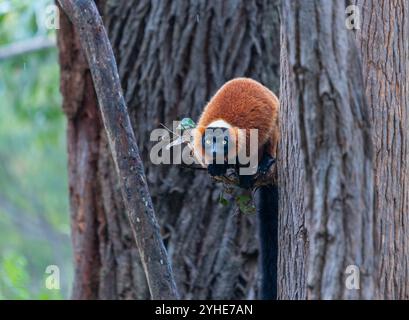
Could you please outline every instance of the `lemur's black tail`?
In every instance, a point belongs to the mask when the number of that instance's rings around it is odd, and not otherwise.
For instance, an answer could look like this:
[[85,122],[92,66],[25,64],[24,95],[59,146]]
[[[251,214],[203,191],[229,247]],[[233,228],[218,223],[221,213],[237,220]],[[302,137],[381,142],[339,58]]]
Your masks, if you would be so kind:
[[278,246],[278,187],[275,185],[268,185],[258,188],[255,194],[258,219],[259,237],[260,242],[261,264],[262,281],[261,288],[261,294],[260,298],[266,300],[273,300],[277,299],[277,268]]

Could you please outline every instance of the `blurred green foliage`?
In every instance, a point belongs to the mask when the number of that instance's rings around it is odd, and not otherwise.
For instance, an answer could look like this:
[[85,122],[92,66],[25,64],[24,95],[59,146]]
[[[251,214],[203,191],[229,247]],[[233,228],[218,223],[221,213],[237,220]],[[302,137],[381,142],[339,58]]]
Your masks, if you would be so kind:
[[[68,193],[66,148],[65,141],[66,122],[61,109],[61,99],[59,91],[59,67],[56,47],[10,58],[0,62],[0,299],[59,299],[68,297],[72,279],[71,244],[69,233]],[[0,47],[17,42],[40,36],[55,38],[55,30],[48,30],[44,25],[45,8],[54,2],[47,0],[0,0]],[[45,270],[48,265],[56,265],[60,267],[61,283],[61,290],[49,290],[45,288]]]

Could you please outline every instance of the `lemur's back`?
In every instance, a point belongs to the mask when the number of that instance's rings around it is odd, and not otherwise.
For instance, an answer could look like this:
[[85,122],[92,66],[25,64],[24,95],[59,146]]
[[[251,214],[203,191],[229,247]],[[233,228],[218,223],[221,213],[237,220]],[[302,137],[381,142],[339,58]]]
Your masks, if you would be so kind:
[[272,130],[276,129],[278,112],[279,104],[277,97],[268,89],[259,83],[249,78],[236,78],[223,85],[211,99],[205,108],[198,122],[198,126],[206,127],[211,123],[217,120],[223,120],[232,126],[242,129],[259,129],[259,142],[265,142]]

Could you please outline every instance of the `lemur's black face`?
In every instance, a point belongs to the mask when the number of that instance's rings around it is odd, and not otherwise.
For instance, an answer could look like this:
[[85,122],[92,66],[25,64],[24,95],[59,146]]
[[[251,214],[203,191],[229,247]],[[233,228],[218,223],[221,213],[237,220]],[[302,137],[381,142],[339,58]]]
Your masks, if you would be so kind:
[[228,128],[216,127],[209,127],[205,129],[205,133],[202,138],[202,146],[206,154],[213,159],[213,163],[225,163],[228,155],[229,147],[229,143],[231,139]]

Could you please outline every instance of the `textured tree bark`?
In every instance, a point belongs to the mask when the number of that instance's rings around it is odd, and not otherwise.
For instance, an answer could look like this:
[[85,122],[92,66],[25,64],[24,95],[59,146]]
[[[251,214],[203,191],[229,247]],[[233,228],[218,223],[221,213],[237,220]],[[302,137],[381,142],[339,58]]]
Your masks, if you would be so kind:
[[123,96],[115,59],[107,34],[95,3],[87,0],[59,0],[59,3],[69,17],[79,37],[82,50],[86,57],[90,69],[97,98],[100,112],[107,135],[122,195],[130,223],[147,280],[150,294],[153,299],[177,299],[178,295],[168,256],[163,243],[146,180],[143,164],[139,154],[139,150]]
[[78,38],[67,16],[63,14],[60,17],[60,29],[58,33],[58,39],[61,73],[61,91],[63,98],[63,108],[68,120],[67,138],[68,144],[68,162],[72,238],[74,255],[74,281],[72,299],[149,299],[149,293],[140,261],[118,187],[115,184],[117,180],[116,173],[108,168],[112,161],[107,141],[98,110],[97,102],[87,61],[83,55]]
[[[341,1],[317,1],[283,1],[283,22],[285,26],[289,68],[294,74],[294,97],[296,104],[296,124],[300,131],[300,148],[304,159],[305,175],[305,219],[308,231],[309,247],[306,267],[307,273],[307,299],[327,299],[372,298],[375,286],[373,277],[374,237],[371,139],[368,111],[363,90],[360,61],[354,42],[353,35],[345,26],[345,4]],[[360,290],[349,290],[345,284],[345,272],[348,265],[357,265],[360,271]]]
[[[172,262],[177,284],[181,298],[214,299],[257,298],[257,244],[254,215],[237,214],[237,208],[233,204],[225,207],[217,203],[222,187],[212,183],[206,173],[183,169],[176,165],[154,166],[148,158],[153,142],[149,141],[150,132],[162,123],[171,126],[173,121],[186,116],[197,119],[202,109],[213,93],[226,81],[237,76],[248,76],[260,81],[274,91],[278,90],[279,42],[279,21],[274,1],[249,2],[244,0],[212,1],[140,1],[109,1],[102,11],[117,60],[122,84],[132,123],[146,171],[147,179],[165,243]],[[118,182],[103,131],[100,127],[94,147],[96,166],[91,168],[96,178],[90,181],[95,200],[89,204],[94,223],[94,252],[98,258],[98,265],[94,264],[91,277],[96,280],[92,293],[94,298],[147,298],[148,294],[143,272],[132,242],[132,236],[118,189]],[[78,287],[85,287],[84,278],[77,272],[76,281]],[[74,126],[71,144],[79,144]],[[87,245],[77,236],[77,248]],[[73,92],[66,92],[66,100],[72,100]],[[67,71],[72,72],[76,69],[75,60]],[[76,190],[76,181],[69,181]],[[77,213],[76,208],[72,208],[74,218]],[[88,105],[81,104],[81,109],[87,109]],[[71,198],[78,191],[72,189]],[[83,263],[90,267],[88,260]],[[78,157],[73,153],[74,161]]]
[[97,213],[95,209],[97,205],[97,186],[95,185],[98,154],[95,147],[99,142],[99,132],[101,128],[101,122],[98,111],[96,99],[87,63],[81,52],[79,42],[70,22],[66,16],[62,15],[60,21],[61,32],[58,33],[58,44],[60,51],[60,59],[61,75],[60,86],[63,97],[63,109],[68,119],[67,133],[68,149],[68,164],[71,218],[71,233],[74,253],[75,277],[72,296],[77,299],[94,299],[98,297],[98,275],[93,271],[100,268],[101,263],[98,251],[98,244]]
[[377,0],[375,1],[357,1],[361,16],[361,26],[357,33],[357,38],[363,60],[363,71],[367,97],[370,108],[369,114],[372,125],[372,137],[374,148],[375,217],[376,225],[377,276],[379,285],[376,297],[382,299],[409,299],[409,277],[408,273],[409,263],[409,170],[408,166],[409,156],[409,5],[407,1],[391,0]]
[[297,114],[297,105],[294,99],[294,75],[293,70],[289,69],[286,43],[285,39],[286,33],[285,26],[281,25],[280,80],[280,128],[281,138],[278,150],[279,150],[278,172],[279,176],[278,183],[280,189],[279,210],[279,243],[278,276],[279,299],[306,299],[306,258],[308,246],[308,237],[305,225],[304,186],[305,187],[303,163],[300,150],[300,135],[296,120]]

